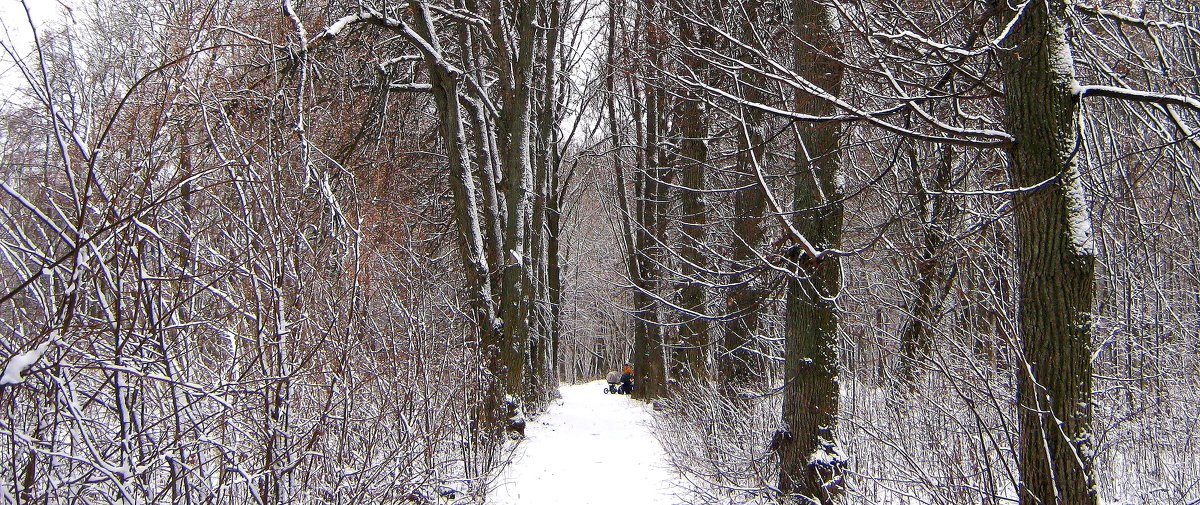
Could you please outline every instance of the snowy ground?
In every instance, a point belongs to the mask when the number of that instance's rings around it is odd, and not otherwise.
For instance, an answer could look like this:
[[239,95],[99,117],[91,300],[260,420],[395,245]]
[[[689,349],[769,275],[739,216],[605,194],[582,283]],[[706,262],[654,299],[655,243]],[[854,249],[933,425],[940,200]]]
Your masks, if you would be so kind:
[[526,438],[517,448],[512,463],[503,470],[488,503],[503,505],[558,505],[564,503],[576,505],[609,505],[625,503],[643,505],[672,505],[678,503],[671,488],[678,475],[665,464],[662,448],[650,431],[651,414],[646,404],[631,400],[628,396],[603,394],[604,380],[580,385],[561,387],[562,400],[552,405],[548,411],[526,427]]

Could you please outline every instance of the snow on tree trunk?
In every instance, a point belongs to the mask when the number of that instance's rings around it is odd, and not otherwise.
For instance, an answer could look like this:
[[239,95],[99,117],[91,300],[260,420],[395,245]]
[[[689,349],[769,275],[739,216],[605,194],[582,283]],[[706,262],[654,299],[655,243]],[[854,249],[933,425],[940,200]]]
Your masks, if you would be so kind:
[[[839,257],[832,255],[813,258],[802,252],[792,255],[797,270],[787,281],[785,380],[782,413],[782,425],[772,444],[780,458],[779,489],[813,503],[828,504],[841,492],[844,457],[838,446],[836,430],[839,401],[837,336],[839,316],[835,302],[841,288],[841,269]],[[794,207],[794,227],[820,251],[840,246],[843,219],[842,182],[839,145],[842,128],[836,123],[798,123]],[[797,0],[794,4],[793,28],[803,39],[795,43],[796,72],[834,96],[839,94],[844,70],[836,59],[841,53],[826,6],[810,0]],[[796,95],[796,110],[812,115],[829,115],[835,106],[827,100],[803,92]]]
[[1023,360],[1018,375],[1020,504],[1092,505],[1098,502],[1092,482],[1091,417],[1091,318],[1095,254],[1092,245],[1090,219],[1075,157],[1079,146],[1078,105],[1072,53],[1067,34],[1067,3],[1057,0],[1024,3],[1012,30],[1002,42],[1007,120],[1015,141],[1010,153],[1009,176],[1014,187],[1039,187],[1015,195],[1019,280],[1019,333]]

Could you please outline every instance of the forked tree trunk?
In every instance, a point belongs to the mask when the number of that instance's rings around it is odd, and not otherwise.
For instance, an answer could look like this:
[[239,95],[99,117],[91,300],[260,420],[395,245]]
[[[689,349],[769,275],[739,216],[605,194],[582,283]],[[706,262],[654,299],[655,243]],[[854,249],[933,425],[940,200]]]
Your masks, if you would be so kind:
[[[463,117],[461,71],[450,66],[443,57],[427,4],[414,0],[408,3],[414,15],[414,37],[418,37],[430,72],[430,82],[438,113],[440,133],[446,146],[455,211],[455,221],[459,229],[459,247],[466,273],[468,297],[476,312],[485,363],[493,379],[481,408],[478,426],[487,437],[494,437],[502,429],[522,431],[524,422],[519,401],[524,375],[528,334],[526,294],[529,290],[528,277],[524,268],[524,230],[527,224],[528,206],[527,189],[530,183],[528,136],[528,85],[522,86],[509,76],[505,105],[497,126],[503,139],[500,143],[507,188],[502,258],[505,262],[498,302],[494,304],[491,277],[474,183],[470,170]],[[532,55],[532,3],[526,3],[520,11],[517,56],[512,59],[519,70],[528,69]],[[518,74],[523,83],[531,78],[526,74]],[[490,133],[477,141],[489,141]],[[504,38],[493,31],[493,37]],[[486,121],[476,126],[485,128]]]
[[[530,190],[533,184],[529,127],[530,123],[534,49],[536,0],[518,0],[510,12],[501,1],[493,6],[493,42],[498,49],[502,103],[498,125],[498,132],[506,209],[502,258],[503,268],[500,305],[499,310],[503,338],[500,347],[503,379],[511,428],[522,431],[525,420],[521,401],[530,378],[525,374],[529,350],[529,317],[532,299],[532,273],[526,246],[532,208]],[[512,40],[507,32],[510,25],[512,30]]]
[[1009,177],[1014,187],[1038,187],[1015,195],[1019,289],[1018,329],[1024,361],[1018,365],[1018,413],[1020,433],[1018,456],[1021,481],[1018,492],[1021,504],[1092,505],[1098,502],[1092,482],[1091,415],[1091,313],[1094,294],[1094,254],[1088,205],[1075,159],[1079,145],[1078,104],[1071,48],[1067,35],[1067,4],[1061,0],[1044,0],[1023,4],[1023,11],[1004,42],[1003,60],[1007,122],[1015,141],[1010,153]]

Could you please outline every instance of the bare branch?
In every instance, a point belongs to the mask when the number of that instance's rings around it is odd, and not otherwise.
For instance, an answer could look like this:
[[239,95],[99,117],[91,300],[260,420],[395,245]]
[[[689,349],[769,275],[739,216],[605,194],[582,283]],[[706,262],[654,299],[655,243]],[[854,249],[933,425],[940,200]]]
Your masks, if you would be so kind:
[[1115,98],[1131,101],[1164,105],[1174,105],[1187,107],[1200,112],[1200,100],[1188,96],[1151,92],[1126,88],[1098,85],[1089,85],[1087,86],[1079,86],[1076,92],[1080,98],[1092,96]]

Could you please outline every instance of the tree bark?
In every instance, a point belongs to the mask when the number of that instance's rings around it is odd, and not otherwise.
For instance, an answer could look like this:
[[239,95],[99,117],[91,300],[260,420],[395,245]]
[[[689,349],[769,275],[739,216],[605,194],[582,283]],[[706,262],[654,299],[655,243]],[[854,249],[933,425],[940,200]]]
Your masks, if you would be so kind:
[[534,161],[534,199],[532,221],[529,236],[530,261],[534,288],[530,294],[531,318],[531,350],[530,354],[531,398],[540,404],[548,402],[554,393],[555,386],[552,350],[552,312],[546,303],[549,299],[548,244],[547,222],[551,187],[551,172],[557,169],[557,140],[554,120],[558,107],[553,79],[557,69],[555,56],[558,43],[559,5],[558,0],[548,0],[547,11],[542,13],[542,24],[547,27],[540,38],[540,68],[535,111],[536,128],[534,145],[537,155]]
[[[530,151],[530,134],[529,130],[535,32],[534,19],[536,0],[518,0],[511,18],[506,17],[504,6],[498,3],[492,7],[493,43],[498,47],[502,104],[500,113],[498,138],[504,179],[502,183],[506,206],[500,314],[503,338],[500,348],[509,420],[514,429],[523,429],[524,415],[521,403],[527,378],[525,373],[529,350],[529,318],[532,289],[532,278],[526,246],[532,208],[530,193],[533,178]],[[514,48],[509,43],[510,35],[505,28],[511,26]]]
[[[841,266],[837,255],[824,255],[815,259],[799,252],[793,256],[797,271],[787,280],[786,354],[782,417],[783,427],[776,434],[773,445],[781,459],[779,490],[797,497],[804,503],[830,504],[841,491],[844,459],[837,443],[836,430],[839,401],[837,335],[839,318],[835,301],[840,291]],[[842,231],[843,213],[839,143],[842,127],[836,123],[814,124],[796,124],[797,138],[794,207],[795,228],[819,251],[839,247]],[[795,32],[806,39],[796,42],[794,54],[798,73],[835,96],[839,95],[843,68],[837,60],[841,50],[834,36],[827,7],[812,0],[797,0],[793,3]],[[798,111],[816,115],[830,115],[835,110],[830,102],[802,93],[796,97]]]
[[561,223],[561,179],[556,166],[550,175],[550,186],[551,192],[547,204],[547,273],[548,292],[551,315],[550,327],[551,353],[551,366],[554,372],[553,378],[563,381],[564,377],[560,361],[562,329],[562,285],[560,249],[562,228]]
[[474,153],[476,170],[483,199],[483,217],[482,226],[483,242],[487,260],[491,269],[488,273],[491,286],[493,300],[498,300],[500,295],[499,288],[501,284],[499,266],[503,264],[501,255],[503,234],[501,224],[503,204],[497,189],[497,167],[494,161],[494,124],[482,108],[468,100],[463,103],[470,114],[475,135],[475,149]]
[[1094,294],[1094,253],[1088,204],[1075,158],[1079,145],[1078,104],[1073,58],[1067,32],[1069,6],[1061,0],[1050,0],[1025,3],[1019,18],[1002,44],[1007,48],[1002,54],[1008,127],[1015,140],[1010,152],[1009,176],[1013,187],[1039,187],[1015,194],[1019,282],[1019,307],[1018,326],[1023,360],[1018,371],[1019,467],[1021,479],[1018,492],[1021,504],[1094,505],[1097,501],[1092,479],[1091,418],[1091,313]]
[[[633,397],[644,400],[659,397],[665,392],[666,366],[657,303],[652,295],[657,289],[661,276],[658,264],[661,258],[663,220],[661,215],[666,194],[664,179],[667,169],[660,144],[663,127],[663,104],[666,96],[661,89],[643,83],[644,117],[639,126],[642,147],[635,178],[636,209],[635,250],[638,277],[634,281],[636,285],[634,296],[635,335],[633,365],[637,377]],[[648,0],[641,5],[640,14],[645,27],[646,57],[651,69],[661,68],[662,56],[665,40],[657,18],[659,14],[656,0]],[[635,118],[641,112],[635,107]]]
[[[704,105],[695,92],[683,90],[676,121],[680,129],[680,152],[678,169],[682,178],[681,201],[681,278],[680,306],[688,312],[681,314],[683,320],[679,330],[680,369],[676,375],[680,380],[697,381],[708,380],[707,365],[710,348],[708,320],[703,316],[707,313],[706,278],[706,255],[701,251],[707,239],[707,211],[704,197],[706,166],[708,162],[708,121]],[[710,48],[714,45],[707,31],[698,35],[690,22],[678,20],[679,39],[684,44]],[[681,61],[693,74],[706,75],[707,61],[686,51]],[[676,5],[675,10],[682,10],[684,6]]]
[[547,69],[544,82],[545,100],[542,130],[546,151],[545,159],[548,175],[545,211],[547,251],[547,296],[549,307],[549,321],[547,329],[551,353],[548,370],[552,388],[558,382],[557,364],[561,326],[561,279],[559,261],[559,238],[561,230],[560,214],[561,210],[560,183],[561,158],[558,132],[556,124],[561,108],[557,91],[558,60],[562,28],[562,1],[550,0],[549,21],[550,32],[547,37],[545,57]]

